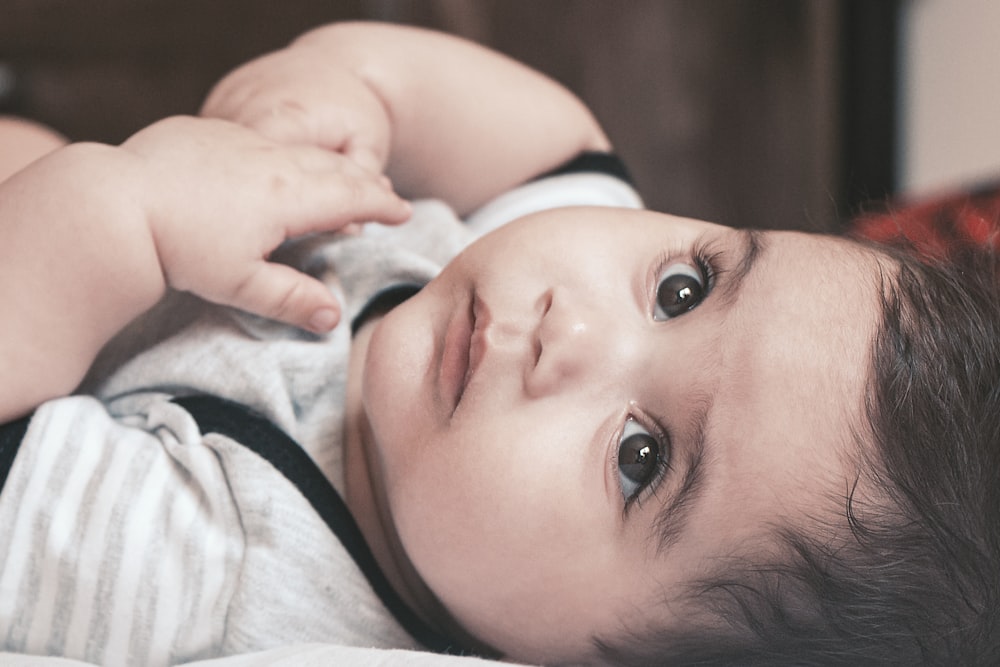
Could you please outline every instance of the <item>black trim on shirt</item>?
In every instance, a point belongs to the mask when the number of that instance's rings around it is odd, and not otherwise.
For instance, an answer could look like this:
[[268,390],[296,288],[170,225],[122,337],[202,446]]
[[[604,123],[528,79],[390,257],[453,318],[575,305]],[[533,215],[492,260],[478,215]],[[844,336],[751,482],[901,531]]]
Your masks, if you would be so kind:
[[351,322],[351,331],[353,337],[363,324],[371,318],[383,315],[410,298],[422,289],[422,285],[415,283],[401,283],[388,286],[371,297]]
[[0,425],[0,492],[2,492],[20,445],[24,437],[33,414],[33,413],[16,420]]
[[382,602],[406,631],[428,649],[441,653],[463,653],[463,648],[431,628],[408,607],[391,586],[375,560],[360,530],[339,494],[301,446],[268,419],[243,405],[216,396],[196,395],[172,399],[193,416],[203,433],[216,433],[233,439],[268,461],[299,490],[344,546]]
[[575,173],[600,173],[615,177],[629,184],[634,186],[634,182],[629,173],[624,163],[616,154],[596,151],[585,151],[558,167],[541,175],[533,180],[539,180],[550,177]]

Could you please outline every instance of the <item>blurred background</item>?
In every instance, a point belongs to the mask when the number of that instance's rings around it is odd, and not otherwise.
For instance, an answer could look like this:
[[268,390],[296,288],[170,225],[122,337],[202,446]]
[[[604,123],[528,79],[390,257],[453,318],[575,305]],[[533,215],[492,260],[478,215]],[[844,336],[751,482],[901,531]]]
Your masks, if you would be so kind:
[[[1000,3],[990,0],[273,0],[0,0],[0,113],[19,113],[52,125],[73,139],[116,142],[163,115],[195,112],[212,83],[241,62],[282,46],[306,29],[333,20],[372,19],[424,25],[459,34],[506,52],[565,83],[590,105],[624,158],[651,208],[743,226],[835,231],[844,219],[894,193],[940,188],[992,174],[1000,161],[1000,144],[993,105],[978,100],[985,90],[997,95],[996,37],[1000,32]],[[966,103],[986,120],[988,138],[965,122]],[[952,70],[981,67],[964,80]],[[935,151],[949,153],[960,166],[945,163]]]

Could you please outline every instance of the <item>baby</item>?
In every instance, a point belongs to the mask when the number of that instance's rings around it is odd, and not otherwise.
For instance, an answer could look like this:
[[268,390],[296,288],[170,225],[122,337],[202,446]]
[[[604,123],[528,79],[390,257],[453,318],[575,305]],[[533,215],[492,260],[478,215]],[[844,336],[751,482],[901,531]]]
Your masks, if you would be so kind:
[[898,251],[826,235],[740,230],[643,210],[593,116],[564,88],[505,57],[451,37],[396,25],[341,24],[317,30],[229,75],[211,92],[199,118],[164,119],[116,147],[80,143],[51,152],[0,184],[0,301],[8,311],[0,353],[0,460],[0,633],[5,651],[113,664],[167,664],[209,658],[212,665],[269,664],[296,647],[355,665],[379,661],[379,649],[431,649],[546,664],[988,664],[1000,659],[997,450],[1000,413],[997,296],[992,272],[926,264]]

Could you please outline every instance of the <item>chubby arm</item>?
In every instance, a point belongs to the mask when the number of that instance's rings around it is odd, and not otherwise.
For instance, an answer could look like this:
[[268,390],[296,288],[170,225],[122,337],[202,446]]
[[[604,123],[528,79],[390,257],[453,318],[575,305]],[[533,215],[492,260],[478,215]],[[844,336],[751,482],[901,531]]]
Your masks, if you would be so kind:
[[308,32],[286,48],[252,61],[224,78],[207,98],[202,114],[225,117],[251,126],[278,140],[316,144],[352,155],[368,166],[386,168],[398,191],[406,197],[439,197],[465,213],[509,188],[558,165],[584,150],[608,150],[611,144],[589,110],[572,93],[549,78],[501,54],[456,37],[419,28],[377,23],[333,24]]
[[5,314],[0,339],[0,422],[19,415],[46,399],[72,391],[101,345],[133,316],[154,303],[165,287],[154,247],[146,229],[131,222],[138,217],[132,196],[115,196],[117,187],[126,192],[119,153],[111,147],[95,144],[75,144],[51,153],[0,185],[0,300]]
[[292,269],[266,261],[270,252],[291,236],[338,229],[349,223],[370,220],[401,223],[410,211],[379,176],[341,155],[313,147],[281,146],[239,125],[217,120],[176,117],[158,122],[116,147],[97,144],[77,144],[56,150],[0,184],[0,305],[4,313],[0,336],[0,423],[24,413],[45,400],[73,391],[102,346],[132,319],[156,303],[170,287],[317,331],[329,330],[340,316],[336,300],[321,283]]

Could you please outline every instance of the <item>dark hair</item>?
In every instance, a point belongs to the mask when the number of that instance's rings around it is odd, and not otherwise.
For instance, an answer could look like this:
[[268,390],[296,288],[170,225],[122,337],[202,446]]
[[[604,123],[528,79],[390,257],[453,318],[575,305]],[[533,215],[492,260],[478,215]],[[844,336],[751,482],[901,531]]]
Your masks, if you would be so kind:
[[690,600],[701,613],[696,627],[638,632],[628,642],[595,640],[605,659],[617,665],[1000,665],[1000,289],[996,258],[972,248],[944,262],[923,261],[912,254],[886,250],[894,275],[885,275],[882,293],[882,321],[874,343],[866,403],[867,435],[856,485],[846,491],[838,527],[817,520],[810,528],[778,528],[779,542],[788,548],[782,562],[741,565],[693,585]]

